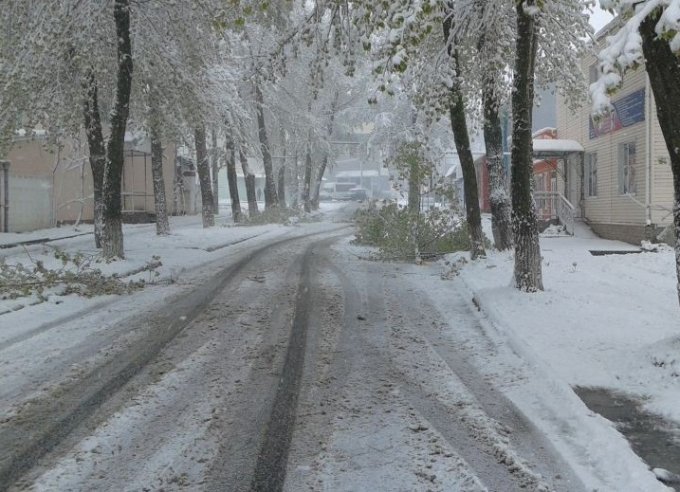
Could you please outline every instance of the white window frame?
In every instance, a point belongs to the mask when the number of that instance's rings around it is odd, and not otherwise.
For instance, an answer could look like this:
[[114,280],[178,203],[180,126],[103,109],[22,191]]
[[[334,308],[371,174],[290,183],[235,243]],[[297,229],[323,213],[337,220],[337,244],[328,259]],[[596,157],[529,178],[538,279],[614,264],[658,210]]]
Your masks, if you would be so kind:
[[586,197],[598,197],[598,178],[597,180],[598,165],[597,152],[585,153],[585,162],[586,184],[585,190],[586,192]]
[[599,69],[598,62],[596,62],[589,66],[589,83],[592,84],[596,82],[599,78]]
[[635,177],[637,161],[637,148],[635,140],[630,142],[626,142],[619,145],[619,193],[622,195],[636,195],[636,186]]

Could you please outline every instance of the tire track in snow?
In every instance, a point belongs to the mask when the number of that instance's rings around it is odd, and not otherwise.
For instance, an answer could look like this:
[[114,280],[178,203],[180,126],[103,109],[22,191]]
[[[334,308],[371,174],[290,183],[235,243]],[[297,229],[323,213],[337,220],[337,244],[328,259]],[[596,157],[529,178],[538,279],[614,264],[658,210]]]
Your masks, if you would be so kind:
[[[170,307],[164,307],[153,320],[149,336],[130,350],[94,369],[75,384],[60,388],[43,398],[26,407],[0,430],[0,491],[6,490],[41,458],[57,446],[66,436],[150,362],[197,317],[222,290],[249,264],[258,259],[272,248],[318,235],[331,233],[347,227],[343,226],[333,230],[282,239],[253,250],[244,257],[226,268]],[[145,318],[139,323],[149,323]]]
[[309,317],[312,306],[311,271],[316,266],[314,248],[326,246],[339,238],[335,237],[309,246],[304,254],[296,299],[294,316],[286,356],[283,367],[282,374],[274,401],[270,418],[265,430],[251,484],[251,491],[256,492],[277,492],[283,490],[290,447],[295,425],[297,406],[305,360]]

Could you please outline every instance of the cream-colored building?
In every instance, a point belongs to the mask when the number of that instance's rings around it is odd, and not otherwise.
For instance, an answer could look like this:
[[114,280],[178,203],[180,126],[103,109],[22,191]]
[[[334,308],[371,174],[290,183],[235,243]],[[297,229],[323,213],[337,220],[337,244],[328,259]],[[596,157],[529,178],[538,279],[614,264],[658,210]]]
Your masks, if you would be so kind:
[[[667,150],[656,115],[656,108],[645,70],[641,68],[626,74],[622,87],[612,97],[614,110],[610,116],[594,121],[591,116],[591,106],[584,96],[583,106],[575,111],[570,110],[562,97],[557,100],[557,138],[577,141],[583,146],[585,154],[579,172],[574,173],[579,182],[578,203],[573,203],[583,220],[600,236],[638,244],[642,239],[654,237],[672,223],[673,183]],[[582,60],[582,69],[592,83],[597,77],[597,59],[591,55]],[[606,29],[597,37],[604,46]]]
[[[59,146],[49,145],[44,132],[17,133],[10,151],[2,159],[9,163],[7,186],[0,193],[0,232],[23,232],[75,222],[91,222],[93,218],[93,184],[87,145],[84,139],[63,139]],[[125,162],[123,172],[123,210],[125,219],[135,221],[152,219],[155,211],[149,142],[127,135],[125,147]],[[164,148],[164,180],[169,213],[196,213],[194,203],[187,204],[184,195],[189,195],[186,191],[175,197],[176,173],[180,173],[179,179],[184,187],[193,185],[195,169],[176,169],[175,146],[169,145]],[[6,208],[8,221],[4,220]]]

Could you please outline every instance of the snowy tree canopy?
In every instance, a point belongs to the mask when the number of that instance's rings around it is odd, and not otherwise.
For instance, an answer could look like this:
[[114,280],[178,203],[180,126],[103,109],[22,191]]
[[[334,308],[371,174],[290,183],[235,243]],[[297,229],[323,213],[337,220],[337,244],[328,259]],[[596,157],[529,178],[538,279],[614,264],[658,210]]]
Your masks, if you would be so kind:
[[645,19],[654,14],[660,13],[655,29],[656,34],[662,38],[668,40],[671,50],[677,54],[680,50],[680,0],[600,0],[601,7],[615,13],[619,13],[622,24],[615,34],[607,38],[607,45],[599,54],[599,79],[589,87],[593,105],[594,114],[603,114],[611,108],[611,104],[609,95],[617,90],[622,83],[625,72],[635,68],[645,62],[642,50],[642,39],[639,32],[640,26]]

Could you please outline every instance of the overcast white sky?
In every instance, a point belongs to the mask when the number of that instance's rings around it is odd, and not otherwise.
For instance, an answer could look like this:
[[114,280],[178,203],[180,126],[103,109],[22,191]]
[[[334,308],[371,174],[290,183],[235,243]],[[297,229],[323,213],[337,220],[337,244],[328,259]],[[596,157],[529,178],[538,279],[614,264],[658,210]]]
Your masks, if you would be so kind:
[[594,28],[596,32],[606,25],[612,18],[613,16],[607,12],[602,10],[598,5],[591,14],[590,23]]

